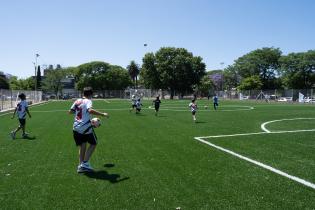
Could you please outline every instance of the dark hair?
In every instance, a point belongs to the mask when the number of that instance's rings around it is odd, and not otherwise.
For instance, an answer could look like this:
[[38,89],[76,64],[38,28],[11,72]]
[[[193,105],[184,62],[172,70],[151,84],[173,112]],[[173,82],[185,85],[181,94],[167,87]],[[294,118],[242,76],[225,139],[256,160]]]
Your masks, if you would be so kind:
[[193,99],[192,101],[194,104],[195,100],[195,99]]
[[89,97],[93,95],[93,91],[91,87],[85,87],[83,90],[83,95],[87,97]]
[[26,98],[25,94],[23,93],[19,94],[18,96],[21,100],[25,100]]

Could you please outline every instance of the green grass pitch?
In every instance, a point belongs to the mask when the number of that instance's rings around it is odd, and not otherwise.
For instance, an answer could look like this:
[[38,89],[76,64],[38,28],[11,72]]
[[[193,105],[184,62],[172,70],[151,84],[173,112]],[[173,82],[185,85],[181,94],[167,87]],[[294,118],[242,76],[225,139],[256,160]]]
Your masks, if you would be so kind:
[[[143,101],[143,108],[140,114],[129,113],[130,101],[124,100],[94,100],[94,108],[110,113],[110,119],[102,119],[102,124],[100,128],[95,129],[99,142],[90,162],[95,169],[95,173],[77,174],[78,152],[72,137],[72,128],[73,116],[67,113],[72,101],[50,102],[44,105],[30,107],[32,118],[27,118],[27,129],[31,138],[26,140],[21,138],[19,133],[16,140],[11,140],[9,132],[17,126],[17,119],[11,119],[12,114],[0,113],[0,209],[174,209],[178,207],[182,209],[315,209],[315,189],[309,187],[195,140],[195,137],[226,135],[219,138],[204,138],[204,140],[297,177],[311,183],[315,183],[315,131],[309,131],[315,128],[315,106],[307,105],[226,101],[220,101],[218,110],[214,111],[211,103],[206,100],[198,100],[197,123],[193,123],[187,100],[162,100],[159,116],[154,116],[154,110],[150,109],[151,101]],[[261,128],[262,123],[281,119],[266,125],[270,134],[237,136],[234,134],[258,133],[263,132]],[[293,131],[295,130],[309,130],[300,132],[272,133],[276,131]]]

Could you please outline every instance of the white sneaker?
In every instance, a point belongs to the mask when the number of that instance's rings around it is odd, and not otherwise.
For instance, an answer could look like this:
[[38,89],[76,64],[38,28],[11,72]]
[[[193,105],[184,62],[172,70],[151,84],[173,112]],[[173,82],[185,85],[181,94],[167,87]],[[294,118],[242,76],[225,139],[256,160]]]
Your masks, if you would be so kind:
[[77,173],[82,173],[86,171],[85,169],[81,167],[81,163],[80,165],[78,165],[77,169]]
[[15,133],[16,132],[12,131],[10,133],[12,139],[14,140],[15,138]]
[[82,162],[80,166],[82,168],[86,170],[88,170],[92,171],[93,169],[90,164],[89,162]]

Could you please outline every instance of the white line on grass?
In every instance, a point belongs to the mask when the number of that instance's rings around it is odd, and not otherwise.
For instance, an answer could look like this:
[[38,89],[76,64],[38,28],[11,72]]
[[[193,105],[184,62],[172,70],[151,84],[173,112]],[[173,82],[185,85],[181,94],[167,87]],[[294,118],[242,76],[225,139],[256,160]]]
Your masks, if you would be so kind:
[[198,138],[214,138],[229,137],[242,136],[259,135],[270,134],[274,134],[291,133],[308,132],[314,132],[315,130],[315,129],[309,129],[307,130],[299,130],[283,131],[275,131],[263,132],[247,133],[232,134],[220,135],[209,136],[205,136],[195,137]]
[[[213,110],[209,108],[210,109],[203,109],[199,108],[198,111],[199,112],[207,112],[211,111],[220,112],[225,112],[242,111],[249,111],[254,109],[254,107],[250,106],[233,106],[230,105],[226,106],[222,106],[225,107],[238,107],[240,108],[230,109],[223,109]],[[163,106],[165,107],[161,107],[160,110],[168,111],[181,112],[185,112],[189,111],[188,107],[171,107]],[[151,106],[149,106],[149,109],[155,109]],[[178,108],[182,108],[183,109],[178,109]]]
[[[0,117],[11,114],[13,114],[13,112],[9,110],[13,110],[16,108],[13,108],[9,109],[7,111],[3,111],[7,113],[5,113],[0,115]],[[31,105],[30,104],[30,108],[35,107],[36,105],[36,107],[44,105],[50,102],[41,102],[43,103],[39,103]],[[33,110],[32,112],[34,112]]]
[[[210,142],[206,141],[202,139],[204,137],[195,137],[195,139],[203,143],[222,151],[232,155],[241,159],[247,161],[256,165],[263,168],[285,177],[292,180],[311,188],[315,190],[315,184],[312,183],[298,177],[290,175],[284,172],[272,167],[262,163],[249,158],[239,154],[232,151],[216,145]],[[256,134],[258,134],[257,132]]]
[[266,122],[262,124],[261,125],[261,129],[266,132],[269,133],[271,133],[271,131],[265,128],[267,127],[264,127],[268,124],[276,122],[287,121],[302,120],[314,120],[315,118],[293,118],[289,119],[283,119],[275,120]]
[[105,99],[103,100],[107,103],[109,103],[111,102]]

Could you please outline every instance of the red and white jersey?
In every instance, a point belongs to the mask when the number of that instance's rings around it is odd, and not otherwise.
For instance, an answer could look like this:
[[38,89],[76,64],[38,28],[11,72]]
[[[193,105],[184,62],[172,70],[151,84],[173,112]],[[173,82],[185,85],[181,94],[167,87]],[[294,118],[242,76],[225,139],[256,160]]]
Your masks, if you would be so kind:
[[28,107],[28,102],[27,104],[26,100],[24,100],[20,101],[17,105],[16,110],[17,108],[17,114],[19,119],[25,119],[26,117],[26,110]]
[[75,116],[73,126],[73,130],[79,132],[77,133],[85,134],[89,134],[93,132],[93,129],[90,120],[90,116],[89,109],[93,108],[92,107],[92,101],[89,99],[85,98],[81,98],[76,100],[71,107],[71,110],[75,112]]
[[197,105],[196,104],[191,102],[189,105],[190,108],[192,112],[196,112],[197,110]]

